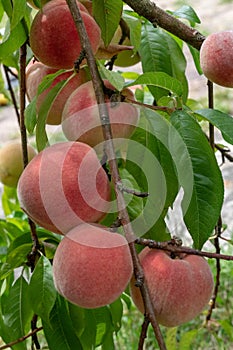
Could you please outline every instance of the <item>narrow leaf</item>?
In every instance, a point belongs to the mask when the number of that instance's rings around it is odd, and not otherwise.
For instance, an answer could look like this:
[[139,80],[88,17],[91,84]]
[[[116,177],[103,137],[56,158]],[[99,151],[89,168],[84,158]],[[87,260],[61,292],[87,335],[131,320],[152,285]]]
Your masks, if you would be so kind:
[[179,97],[181,97],[183,92],[182,84],[176,79],[163,72],[148,72],[141,75],[133,82],[127,83],[126,86],[127,87],[138,85],[143,85],[156,86],[164,89],[170,92]]
[[99,62],[98,63],[100,73],[103,78],[108,80],[118,91],[121,91],[123,89],[124,85],[124,79],[119,73],[114,71],[110,71],[107,69],[106,69],[104,65]]
[[123,4],[122,0],[104,0],[106,1],[100,0],[94,0],[92,1],[93,7],[93,15],[96,21],[97,22],[101,29],[102,38],[105,45],[107,47],[111,40],[119,24],[122,12]]
[[[185,169],[188,187],[184,189],[184,197],[182,201],[182,207],[185,223],[193,239],[195,248],[201,249],[203,245],[211,235],[219,217],[223,201],[223,180],[216,159],[204,133],[194,118],[184,111],[177,111],[172,114],[171,119],[172,126],[177,130],[184,143],[183,149],[177,146],[174,136],[171,140],[171,144],[173,148],[173,157],[176,157],[176,161],[179,165],[181,169]],[[188,152],[190,159],[184,162],[183,155],[184,151]]]
[[49,323],[42,319],[42,324],[44,329],[44,333],[50,350],[82,350],[83,348],[78,338],[75,333],[74,327],[70,318],[68,310],[67,304],[64,298],[63,298],[58,295],[55,303],[50,315]]
[[201,22],[197,14],[194,9],[190,6],[186,5],[184,5],[177,10],[171,13],[175,16],[179,18],[182,18],[188,20],[191,26],[194,27],[196,23],[197,24],[200,24]]
[[[29,331],[30,327],[30,320],[32,316],[32,312],[28,304],[27,283],[21,275],[13,285],[10,290],[8,295],[3,295],[1,302],[2,310],[2,314],[4,322],[4,341],[8,343],[17,339],[25,335]],[[25,342],[22,342],[15,345],[14,348],[16,350],[27,350]]]
[[214,109],[201,109],[203,110],[198,110],[194,112],[200,115],[211,123],[219,129],[222,134],[223,137],[228,143],[233,144],[233,117],[230,115]]

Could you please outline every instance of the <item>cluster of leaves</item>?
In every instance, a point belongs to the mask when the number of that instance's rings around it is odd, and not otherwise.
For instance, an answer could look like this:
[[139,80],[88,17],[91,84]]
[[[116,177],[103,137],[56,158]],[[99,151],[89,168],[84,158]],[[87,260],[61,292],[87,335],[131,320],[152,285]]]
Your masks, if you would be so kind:
[[[134,228],[145,232],[145,236],[158,241],[167,240],[170,236],[166,223],[167,211],[172,207],[181,188],[184,194],[181,203],[185,224],[196,248],[200,249],[212,234],[222,208],[224,188],[221,173],[213,151],[202,128],[203,122],[209,122],[219,129],[225,141],[233,145],[233,122],[230,115],[213,109],[191,109],[188,97],[188,83],[185,72],[186,68],[186,59],[183,51],[184,43],[178,38],[160,28],[155,28],[150,22],[127,9],[122,12],[123,4],[122,0],[112,1],[93,0],[93,13],[101,29],[104,43],[108,45],[118,25],[122,14],[130,29],[130,39],[135,51],[140,53],[142,73],[133,72],[109,71],[105,66],[105,61],[98,61],[98,68],[102,77],[107,79],[120,91],[124,87],[141,86],[134,91],[140,105],[140,122],[133,135],[125,157],[119,156],[119,168],[123,181],[142,192],[149,192],[149,198],[129,198],[127,207]],[[2,200],[5,216],[0,223],[0,334],[4,342],[8,343],[25,335],[30,331],[33,314],[39,317],[37,326],[42,325],[45,338],[49,349],[91,349],[101,345],[103,349],[114,349],[114,335],[120,331],[123,314],[123,305],[130,309],[130,297],[125,293],[113,304],[94,310],[85,310],[71,304],[57,294],[53,284],[52,271],[52,259],[61,237],[38,227],[37,232],[41,246],[40,255],[33,271],[29,265],[32,246],[30,231],[27,219],[20,209],[15,191],[5,188]],[[4,24],[4,31],[0,48],[0,62],[19,71],[19,49],[28,39],[33,12],[24,0],[1,0],[0,5],[0,18]],[[49,140],[45,126],[46,116],[51,102],[65,82],[52,89],[41,109],[40,115],[36,117],[35,100],[28,105],[26,112],[26,124],[28,132],[35,135],[39,151],[48,146]],[[193,9],[188,6],[184,6],[172,14],[193,26],[200,21]],[[198,51],[189,47],[198,71],[200,72]],[[40,84],[39,93],[43,92],[51,83],[53,76]],[[11,348],[22,350],[27,349],[27,342],[19,342]],[[160,170],[151,167],[151,156],[159,162]],[[114,219],[111,214],[103,220],[106,225],[111,224]],[[28,47],[28,61],[33,55]],[[154,105],[155,109],[148,108],[144,104]]]

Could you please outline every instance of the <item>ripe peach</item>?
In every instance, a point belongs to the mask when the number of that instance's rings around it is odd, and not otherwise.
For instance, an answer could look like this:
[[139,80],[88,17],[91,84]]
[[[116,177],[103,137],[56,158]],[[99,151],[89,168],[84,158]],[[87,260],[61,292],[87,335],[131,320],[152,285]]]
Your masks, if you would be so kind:
[[[213,289],[213,279],[211,271],[208,264],[205,259],[199,256],[181,254],[173,259],[169,253],[164,251],[153,249],[146,247],[139,255],[140,260],[144,270],[145,275],[145,279],[147,283],[157,319],[160,324],[169,327],[174,327],[189,321],[198,315],[209,302]],[[143,314],[144,308],[142,298],[139,289],[135,285],[135,279],[133,278],[130,284],[131,295],[135,304]]]
[[[5,185],[12,187],[16,187],[20,176],[24,169],[22,149],[21,143],[17,142],[13,142],[5,145],[0,150],[0,181]],[[27,147],[28,151],[28,159],[30,162],[36,154],[35,150],[32,146],[28,145]]]
[[233,88],[233,64],[232,66],[233,58],[233,31],[224,31],[222,32],[214,33],[208,36],[204,41],[201,47],[200,54],[200,61],[201,67],[205,76],[212,82],[225,87]]
[[53,264],[54,281],[58,292],[71,302],[85,308],[97,308],[111,303],[119,297],[128,285],[133,272],[132,260],[126,239],[121,234],[108,232],[107,227],[99,225],[92,225],[85,223],[74,228],[69,232],[66,235],[59,244],[54,257]]
[[[63,119],[62,126],[63,131],[68,140],[77,140],[88,144],[93,147],[104,141],[101,123],[99,116],[97,103],[93,86],[92,81],[88,81],[77,88],[71,95],[67,101],[64,108],[62,118]],[[123,102],[112,103],[109,97],[107,95],[105,100],[107,104],[113,136],[114,139],[122,138],[127,139],[131,136],[137,124],[139,115],[136,107],[129,103]],[[131,99],[135,99],[133,93],[128,89],[124,89],[121,94]],[[106,88],[113,92],[114,88],[106,79],[104,82]],[[114,145],[117,146],[117,139]],[[120,140],[121,145],[122,140]]]
[[[62,113],[65,103],[68,98],[73,91],[80,85],[88,80],[88,75],[85,69],[81,68],[77,74],[72,70],[68,70],[56,76],[53,81],[49,88],[42,92],[37,98],[37,111],[38,113],[46,97],[50,90],[63,80],[67,80],[61,90],[57,94],[52,103],[48,112],[46,122],[47,124],[56,125],[61,123]],[[29,63],[26,74],[26,81],[27,95],[30,102],[37,94],[38,86],[42,82],[43,78],[50,74],[57,72],[57,70],[46,66],[40,62]]]
[[109,208],[110,192],[110,185],[106,174],[101,166],[94,150],[87,145],[79,142],[62,142],[53,145],[40,152],[29,164],[25,169],[20,178],[18,185],[18,196],[21,207],[28,215],[31,219],[41,226],[51,231],[64,234],[74,227],[83,222],[98,222],[104,217]]
[[[61,69],[61,68],[68,69],[72,68],[75,62],[79,57],[81,50],[81,45],[79,36],[70,11],[65,0],[52,0],[43,6],[43,7],[35,16],[32,23],[30,33],[30,43],[32,51],[39,61],[50,67]],[[81,15],[85,25],[91,44],[94,53],[96,52],[99,46],[101,37],[101,32],[99,27],[93,18],[88,13],[88,12],[84,6],[78,2],[77,3],[81,11]]]

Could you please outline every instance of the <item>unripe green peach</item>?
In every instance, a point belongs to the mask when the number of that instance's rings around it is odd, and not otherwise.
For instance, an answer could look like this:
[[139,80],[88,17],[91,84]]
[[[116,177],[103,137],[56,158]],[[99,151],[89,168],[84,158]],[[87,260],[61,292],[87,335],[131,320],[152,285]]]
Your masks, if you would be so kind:
[[85,308],[97,308],[114,302],[122,293],[126,288],[129,282],[133,272],[132,260],[126,239],[121,234],[109,232],[106,227],[99,225],[92,225],[85,223],[74,228],[66,234],[58,246],[53,261],[53,272],[55,285],[59,293],[71,302]]
[[200,63],[204,74],[210,81],[219,85],[225,87],[233,88],[233,31],[224,31],[211,34],[205,39],[201,47],[200,54]]
[[[73,67],[75,62],[79,57],[82,49],[80,39],[74,22],[68,6],[65,0],[52,0],[45,4],[42,8],[35,16],[32,23],[30,33],[30,45],[33,52],[39,61],[48,66],[59,69],[69,69]],[[93,52],[95,53],[99,47],[101,36],[101,32],[99,27],[93,18],[81,3],[77,2],[78,5],[81,11],[81,15],[89,37]]]
[[[177,254],[174,258],[167,252],[161,250],[149,249],[148,247],[143,249],[139,256],[142,266],[144,270],[145,278],[149,291],[157,320],[160,324],[169,327],[174,327],[191,320],[197,316],[209,302],[213,291],[213,277],[209,266],[204,258],[196,255]],[[130,289],[131,295],[135,304],[140,311],[144,314],[144,307],[139,288],[135,286],[135,279],[133,278],[130,284]]]
[[[71,95],[67,101],[64,108],[62,118],[63,120],[62,125],[63,131],[68,140],[77,140],[88,144],[93,147],[94,147],[100,144],[104,141],[103,133],[98,111],[98,107],[92,81],[88,81],[77,88]],[[119,145],[117,140],[118,138],[121,146],[122,143],[122,139],[129,139],[133,132],[137,124],[139,116],[137,108],[130,103],[122,102],[111,102],[111,98],[106,93],[105,97],[105,101],[109,112],[109,116],[112,130],[114,144],[117,148]],[[134,96],[132,91],[128,89],[122,89],[124,90],[120,93],[127,98],[134,100]],[[109,89],[109,92],[114,93],[114,87],[106,80],[104,80],[105,87]]]
[[[15,142],[4,145],[0,150],[0,182],[10,187],[16,187],[20,176],[24,169],[23,158],[22,147],[21,143]],[[30,162],[36,154],[35,150],[32,146],[28,145],[27,147],[28,153],[28,159]]]
[[20,206],[35,223],[53,232],[65,234],[74,227],[83,222],[99,222],[106,214],[109,208],[110,202],[110,187],[108,178],[100,163],[94,150],[87,145],[79,142],[61,142],[48,147],[42,151],[30,162],[21,175],[18,185],[18,195]]
[[[37,112],[38,114],[45,99],[49,92],[53,88],[60,82],[66,80],[63,86],[59,91],[51,104],[48,112],[47,117],[46,124],[57,125],[61,123],[62,116],[62,112],[65,104],[68,98],[75,89],[83,83],[88,80],[88,75],[85,69],[81,68],[77,74],[72,70],[68,70],[56,76],[50,86],[40,94],[38,95],[36,104]],[[49,68],[51,67],[46,66],[40,62],[30,62],[27,68],[26,73],[26,88],[27,96],[30,102],[37,94],[38,88],[43,79],[50,74],[56,73],[57,69]]]

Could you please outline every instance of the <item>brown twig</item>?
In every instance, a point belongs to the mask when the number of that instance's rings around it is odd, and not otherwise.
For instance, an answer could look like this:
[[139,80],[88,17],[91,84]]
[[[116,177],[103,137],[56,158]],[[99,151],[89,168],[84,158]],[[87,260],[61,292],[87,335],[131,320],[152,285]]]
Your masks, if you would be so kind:
[[12,347],[17,344],[24,341],[28,338],[32,336],[37,333],[43,329],[42,325],[41,327],[39,327],[35,329],[26,335],[20,338],[18,338],[18,339],[7,344],[2,346],[0,346],[0,350],[2,350]]
[[217,252],[218,253],[213,253],[205,251],[203,251],[191,248],[177,245],[173,240],[162,242],[157,242],[150,239],[138,238],[135,241],[135,243],[145,246],[148,246],[149,248],[165,250],[175,254],[185,253],[186,254],[191,254],[205,257],[213,259],[221,259],[231,261],[233,261],[233,256],[229,255],[221,254]]
[[122,223],[127,241],[128,241],[133,263],[136,280],[141,282],[140,287],[141,292],[145,307],[146,313],[151,323],[158,343],[161,350],[166,350],[166,346],[156,319],[154,311],[146,283],[144,283],[144,274],[136,250],[133,240],[134,236],[130,222],[129,216],[127,211],[125,208],[125,202],[123,194],[116,186],[121,182],[112,139],[111,125],[110,124],[108,110],[105,101],[103,89],[103,84],[99,74],[94,56],[91,47],[89,39],[76,2],[75,0],[66,0],[75,23],[80,39],[83,50],[84,50],[92,79],[95,92],[96,100],[97,100],[104,138],[108,142],[105,148],[105,152],[107,156],[117,201],[118,207],[119,217]]
[[144,319],[144,321],[141,328],[141,332],[139,340],[138,349],[139,350],[143,350],[144,343],[147,336],[147,331],[150,323],[148,317],[145,316]]
[[155,4],[148,0],[125,0],[125,3],[130,6],[133,10],[151,22],[154,26],[158,26],[173,34],[181,39],[195,48],[199,50],[201,45],[205,38],[202,34],[195,29],[187,25],[183,22],[168,13],[160,8]]
[[9,72],[11,73],[10,69],[7,66],[3,65],[3,67],[7,83],[9,92],[10,92],[11,99],[14,107],[15,112],[17,117],[18,123],[20,126],[20,114],[19,112],[17,103],[14,91],[12,87],[11,81],[9,76]]
[[[24,44],[20,49],[20,70],[19,75],[20,93],[19,91],[20,97],[20,109],[19,107],[20,113],[20,130],[22,147],[24,168],[25,167],[26,167],[28,163],[27,137],[27,133],[25,123],[25,117],[24,115],[26,104],[25,98],[26,94],[26,78],[25,74],[26,66],[26,52],[27,54],[26,44]],[[33,243],[33,246],[31,255],[35,256],[38,249],[40,245],[39,242],[36,231],[36,229],[35,225],[29,217],[28,221],[30,226],[31,231],[31,235]],[[32,266],[33,270],[34,266]]]
[[[206,322],[207,324],[209,320],[210,321],[213,311],[214,310],[216,305],[216,301],[220,284],[220,279],[221,267],[220,258],[216,258],[216,274],[215,285],[213,295],[211,301],[210,307],[207,314],[206,318]],[[219,241],[220,236],[221,238],[222,228],[222,223],[221,216],[218,221],[218,224],[215,229],[216,236],[214,239],[214,243],[216,251],[216,255],[217,254],[221,255],[220,252],[221,251]]]

